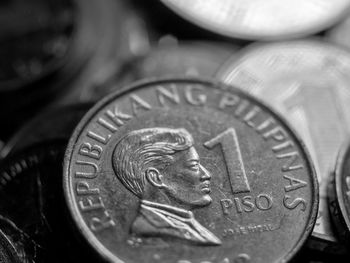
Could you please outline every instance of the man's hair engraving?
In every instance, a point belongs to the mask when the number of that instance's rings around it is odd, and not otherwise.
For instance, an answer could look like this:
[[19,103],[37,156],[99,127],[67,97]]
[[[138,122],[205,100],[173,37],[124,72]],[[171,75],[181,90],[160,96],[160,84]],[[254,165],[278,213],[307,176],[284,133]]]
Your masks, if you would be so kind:
[[113,167],[117,176],[124,186],[138,197],[142,198],[146,181],[145,171],[150,167],[155,167],[160,170],[164,169],[172,162],[174,153],[188,149],[193,145],[193,137],[184,129],[154,128],[148,128],[135,131],[129,133],[118,142],[115,148],[113,156]]
[[128,133],[115,146],[112,159],[114,172],[123,185],[140,199],[138,214],[131,225],[130,231],[133,236],[147,238],[182,239],[197,245],[220,245],[221,241],[212,233],[195,219],[191,209],[210,205],[212,200],[210,196],[210,184],[211,174],[200,163],[200,157],[194,146],[193,138],[187,130],[183,129],[161,128],[157,127],[137,130]]

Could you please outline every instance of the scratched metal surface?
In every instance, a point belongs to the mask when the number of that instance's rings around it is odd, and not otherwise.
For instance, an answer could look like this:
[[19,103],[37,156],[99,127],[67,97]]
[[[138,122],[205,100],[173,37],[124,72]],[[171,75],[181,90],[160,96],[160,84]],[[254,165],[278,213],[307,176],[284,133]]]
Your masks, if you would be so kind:
[[336,245],[336,238],[332,228],[327,205],[327,186],[329,174],[334,168],[336,157],[342,145],[350,134],[350,91],[349,86],[350,56],[346,50],[320,41],[316,39],[276,43],[268,45],[257,45],[249,48],[238,58],[228,62],[217,72],[217,77],[226,83],[237,86],[269,103],[287,118],[290,123],[302,137],[311,153],[318,174],[320,186],[320,208],[317,222],[312,235],[320,241]]
[[250,261],[255,262],[286,262],[300,249],[311,231],[316,217],[318,201],[318,184],[309,156],[300,140],[281,118],[252,97],[236,89],[214,82],[187,78],[158,80],[136,84],[120,94],[114,93],[97,104],[80,123],[72,136],[66,152],[64,174],[65,195],[70,212],[80,233],[107,262],[197,262],[201,260],[212,262]]
[[323,0],[314,0],[310,1],[296,0],[281,1],[277,0],[260,1],[232,0],[195,0],[191,1],[183,0],[161,0],[167,5],[183,17],[200,26],[218,33],[233,37],[248,39],[281,39],[294,38],[312,34],[322,30],[337,22],[340,18],[346,14],[350,5],[350,1],[346,0],[337,0],[333,1]]

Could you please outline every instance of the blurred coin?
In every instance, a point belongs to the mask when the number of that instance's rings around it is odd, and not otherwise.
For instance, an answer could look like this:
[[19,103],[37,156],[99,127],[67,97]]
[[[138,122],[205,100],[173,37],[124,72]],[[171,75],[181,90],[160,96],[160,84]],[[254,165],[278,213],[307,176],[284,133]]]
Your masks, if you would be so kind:
[[16,252],[14,247],[11,243],[7,236],[0,230],[0,262],[3,263],[20,263],[20,259]]
[[10,91],[21,88],[25,88],[26,84],[53,72],[63,65],[62,64],[67,55],[72,35],[72,31],[74,24],[73,18],[74,8],[72,1],[68,0],[53,1],[53,0],[8,0],[0,2],[0,54],[1,58],[0,65],[0,91]]
[[329,207],[332,218],[337,230],[337,232],[342,240],[346,243],[349,248],[350,244],[350,175],[349,171],[350,167],[350,144],[347,143],[340,152],[337,162],[335,171],[333,175],[332,179],[328,188],[329,200]]
[[252,97],[236,89],[214,82],[197,79],[165,79],[145,82],[126,88],[124,92],[114,93],[97,104],[83,119],[72,136],[65,155],[64,185],[67,202],[77,230],[106,261],[111,262],[286,262],[298,251],[312,230],[317,215],[318,199],[318,184],[310,159],[303,145],[281,118]]
[[57,82],[57,74],[63,69],[70,59],[70,53],[72,49],[76,27],[76,12],[74,3],[70,0],[53,1],[35,0],[26,1],[22,0],[7,0],[0,3],[0,54],[1,58],[0,65],[0,120],[5,124],[3,128],[0,132],[3,136],[7,136],[15,126],[35,112],[39,107],[59,92],[62,86],[49,84],[53,82]]
[[176,44],[160,45],[149,52],[140,62],[135,65],[139,69],[136,69],[136,79],[155,77],[160,77],[168,75],[177,75],[200,76],[208,77],[212,76],[223,63],[229,57],[236,53],[239,48],[235,46],[221,43],[199,42],[186,42],[184,43]]
[[233,45],[211,42],[178,42],[174,40],[160,44],[149,51],[146,55],[139,57],[126,66],[123,71],[111,72],[110,77],[102,83],[96,83],[93,90],[86,89],[86,92],[91,92],[91,97],[102,97],[122,87],[131,83],[136,80],[140,80],[145,78],[171,76],[177,75],[178,76],[184,75],[191,76],[201,76],[208,77],[213,76],[220,66],[231,56],[237,52],[238,47]]
[[77,0],[89,25],[90,33],[82,35],[82,43],[95,43],[92,47],[92,53],[81,74],[78,75],[70,85],[70,90],[62,99],[62,103],[73,103],[77,101],[85,102],[86,101],[95,101],[99,98],[96,98],[88,92],[95,84],[103,81],[112,72],[118,72],[123,64],[127,61],[148,51],[150,43],[148,28],[144,20],[139,16],[137,12],[130,7],[127,2],[119,0],[107,0],[103,1],[95,0]]
[[333,169],[339,149],[344,141],[350,134],[350,54],[344,50],[325,43],[310,40],[308,41],[295,41],[253,46],[249,48],[238,57],[236,56],[219,70],[217,77],[224,82],[241,88],[260,98],[284,115],[302,137],[311,153],[319,179],[320,187],[320,205],[318,219],[312,236],[318,247],[322,249],[336,250],[340,249],[331,227],[326,199],[327,195],[327,185],[329,174]]
[[85,104],[76,104],[50,108],[45,110],[44,112],[28,122],[15,133],[0,151],[0,158],[3,158],[20,150],[27,147],[40,142],[56,139],[63,139],[68,140],[75,127],[79,122],[80,120],[92,105],[93,104],[87,103]]
[[236,38],[253,39],[284,39],[305,36],[322,30],[330,26],[339,20],[349,10],[350,4],[350,0],[337,0],[333,1],[323,0],[315,0],[311,1],[295,0],[284,1],[276,0],[261,1],[257,0],[253,1],[239,0],[223,0],[219,1],[213,0],[163,0],[161,1],[181,16],[202,27],[217,33]]
[[350,48],[350,18],[349,13],[340,23],[336,25],[332,28],[326,33],[326,37],[330,42],[343,46],[347,48]]
[[9,237],[14,242],[16,246],[22,249],[27,262],[43,263],[52,262],[96,262],[89,258],[89,252],[80,245],[75,238],[67,220],[63,204],[62,183],[62,164],[63,156],[67,140],[57,140],[35,145],[8,159],[1,164],[0,173],[0,228],[4,230]]

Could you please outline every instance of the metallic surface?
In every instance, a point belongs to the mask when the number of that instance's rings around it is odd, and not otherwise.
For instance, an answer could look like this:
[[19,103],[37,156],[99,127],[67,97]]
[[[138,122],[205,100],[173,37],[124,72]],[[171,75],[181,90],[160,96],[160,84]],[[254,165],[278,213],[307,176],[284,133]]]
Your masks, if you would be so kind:
[[184,0],[161,0],[163,2],[181,16],[198,25],[211,31],[232,37],[248,39],[282,39],[293,38],[308,35],[322,30],[330,26],[339,20],[342,16],[346,14],[350,6],[350,1],[346,0],[314,0],[310,1],[298,0],[291,0],[285,1],[275,0],[261,1],[257,0],[253,1],[239,0],[194,0],[190,1]]
[[298,251],[311,232],[316,219],[318,203],[318,184],[309,156],[300,140],[278,115],[250,96],[236,89],[215,82],[192,79],[167,79],[138,83],[121,93],[114,93],[94,106],[77,127],[67,148],[64,165],[64,186],[67,203],[76,225],[76,229],[107,262],[270,262],[286,262]]
[[[82,26],[84,26],[85,32],[81,35],[80,44],[87,45],[91,53],[87,62],[85,63],[83,71],[78,75],[70,85],[70,91],[63,97],[62,101],[73,103],[77,101],[84,102],[98,100],[93,91],[97,87],[113,72],[119,72],[123,64],[127,61],[137,56],[143,55],[149,48],[149,41],[148,29],[144,20],[137,12],[130,7],[128,1],[116,0],[107,0],[103,1],[97,0],[76,0],[83,16]],[[78,53],[80,50],[80,45],[76,45]]]
[[99,98],[119,89],[124,86],[141,79],[153,77],[176,76],[197,76],[208,77],[213,76],[218,69],[227,59],[237,52],[238,46],[213,42],[189,42],[191,41],[177,43],[175,40],[175,43],[160,43],[144,55],[137,58],[121,73],[118,71],[113,72],[108,79],[96,86],[94,92],[94,96]]
[[326,33],[326,39],[330,42],[343,46],[343,47],[350,48],[350,33],[349,35],[350,27],[350,17],[348,14],[340,23],[336,25],[332,28]]
[[217,77],[224,82],[238,87],[260,98],[284,115],[302,137],[311,153],[319,179],[320,187],[320,205],[318,219],[313,234],[314,239],[338,246],[330,223],[327,202],[327,186],[329,174],[333,169],[338,152],[342,144],[350,134],[350,79],[349,75],[350,69],[350,55],[347,51],[328,44],[312,40],[307,41],[295,41],[253,46],[249,48],[238,57],[236,56],[219,70]]
[[170,44],[159,45],[152,50],[139,62],[138,67],[137,79],[155,77],[163,77],[167,75],[183,75],[208,77],[213,76],[221,64],[238,51],[238,47],[231,45],[219,43],[201,42],[197,42],[187,42],[172,45]]
[[63,196],[62,191],[62,161],[67,140],[57,140],[35,145],[8,159],[2,163],[0,170],[0,227],[12,242],[17,251],[21,251],[21,256],[22,262],[45,263],[50,262],[93,262],[92,257],[90,261],[88,251],[84,251],[75,238],[70,228],[69,222],[65,213]]

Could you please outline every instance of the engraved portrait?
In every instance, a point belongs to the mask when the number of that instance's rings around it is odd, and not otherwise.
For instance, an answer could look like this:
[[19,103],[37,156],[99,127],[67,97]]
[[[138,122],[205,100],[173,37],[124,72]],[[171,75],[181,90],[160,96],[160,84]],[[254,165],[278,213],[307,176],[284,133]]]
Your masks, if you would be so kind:
[[162,238],[186,240],[192,244],[213,246],[221,244],[221,240],[200,223],[197,220],[191,210],[208,206],[212,203],[210,184],[211,174],[202,165],[191,134],[185,128],[174,129],[157,127],[137,130],[130,132],[118,141],[113,152],[113,167],[115,174],[122,184],[132,193],[140,199],[140,204],[137,216],[131,225],[130,234],[145,238]]

